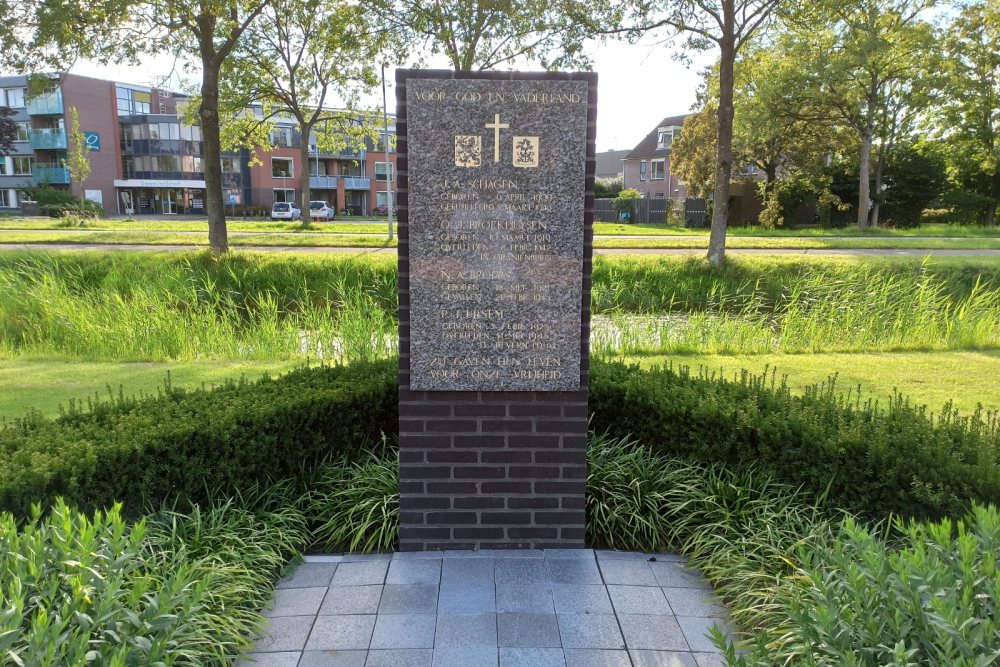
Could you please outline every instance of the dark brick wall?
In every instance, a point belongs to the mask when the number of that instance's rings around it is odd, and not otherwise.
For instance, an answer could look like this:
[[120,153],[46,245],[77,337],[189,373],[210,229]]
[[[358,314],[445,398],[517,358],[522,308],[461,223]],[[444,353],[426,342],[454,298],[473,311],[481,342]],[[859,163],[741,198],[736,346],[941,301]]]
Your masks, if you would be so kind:
[[[399,238],[399,372],[401,549],[405,551],[441,549],[584,547],[585,525],[586,438],[588,410],[589,347],[596,122],[596,74],[584,73],[463,73],[447,71],[398,70],[397,75],[397,110]],[[411,391],[409,387],[409,261],[407,200],[406,79],[414,77],[440,78],[586,80],[589,88],[582,312],[580,332],[581,348],[581,390],[573,392],[443,392]]]

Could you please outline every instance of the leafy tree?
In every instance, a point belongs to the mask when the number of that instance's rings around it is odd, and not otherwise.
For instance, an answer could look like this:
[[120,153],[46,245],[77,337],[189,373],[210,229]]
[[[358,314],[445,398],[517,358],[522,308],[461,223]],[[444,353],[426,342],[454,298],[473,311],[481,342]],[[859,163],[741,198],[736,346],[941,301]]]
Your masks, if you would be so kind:
[[717,110],[714,102],[708,102],[701,110],[686,117],[680,136],[672,143],[670,157],[670,169],[686,187],[688,193],[692,196],[700,198],[705,197],[713,190],[716,176],[717,140]]
[[708,260],[717,267],[725,261],[725,245],[729,206],[730,175],[733,167],[733,119],[734,67],[738,53],[771,18],[782,0],[631,0],[621,3],[610,0],[596,3],[591,26],[605,34],[619,33],[634,36],[663,30],[686,36],[685,48],[696,50],[718,48],[720,56],[718,70],[718,107],[716,123],[716,156],[712,222],[708,253]]
[[78,112],[76,106],[70,109],[71,115],[71,129],[69,135],[69,149],[63,165],[69,170],[72,180],[79,184],[80,192],[80,211],[82,215],[86,210],[85,183],[91,172],[91,166],[89,154],[90,150],[84,134],[80,129]]
[[[340,0],[276,0],[267,7],[250,27],[222,71],[221,94],[223,116],[229,119],[222,126],[223,145],[227,147],[269,148],[271,134],[277,118],[292,116],[301,135],[300,160],[302,167],[302,210],[307,216],[311,197],[308,175],[310,136],[321,151],[331,152],[364,147],[366,139],[378,138],[381,117],[354,109],[359,94],[377,83],[376,64],[388,41],[388,34],[370,23],[370,7]],[[328,107],[334,103],[344,105],[344,109],[332,110]],[[245,112],[250,107],[261,110],[259,114]]]
[[[856,3],[843,3],[838,0],[816,0],[788,17],[790,29],[775,40],[774,48],[795,65],[796,70],[789,70],[788,106],[799,120],[848,128],[856,135],[859,147],[859,167],[857,223],[861,227],[877,224],[883,173],[888,158],[895,146],[908,140],[914,126],[917,112],[927,103],[934,50],[933,27],[921,17],[935,0],[862,0]],[[874,198],[871,192],[873,176],[876,188]]]
[[587,61],[582,49],[583,40],[590,36],[585,27],[562,3],[551,3],[546,0],[383,0],[384,14],[398,30],[426,43],[431,53],[445,55],[454,69],[460,71],[485,70],[522,63],[537,62],[548,69],[585,65]]
[[203,159],[210,247],[216,252],[228,251],[228,242],[222,188],[220,123],[219,112],[220,71],[246,32],[268,4],[268,0],[60,0],[20,0],[14,3],[0,2],[0,25],[14,25],[18,29],[0,28],[6,48],[0,57],[4,64],[21,71],[64,70],[79,56],[106,62],[135,61],[140,51],[172,53],[198,67],[202,73],[196,113],[203,139]]
[[981,223],[991,226],[996,224],[997,211],[1000,206],[1000,60],[1000,4],[995,0],[982,0],[964,7],[944,36],[945,57],[942,68],[942,88],[939,100],[938,126],[944,140],[949,175],[956,184],[974,197]]
[[886,223],[896,227],[913,227],[919,224],[923,211],[935,201],[944,190],[947,183],[944,160],[932,143],[902,145],[892,153],[886,167],[884,210]]
[[0,155],[12,153],[14,148],[13,144],[17,137],[18,128],[16,123],[12,119],[15,113],[13,110],[5,106],[0,106]]

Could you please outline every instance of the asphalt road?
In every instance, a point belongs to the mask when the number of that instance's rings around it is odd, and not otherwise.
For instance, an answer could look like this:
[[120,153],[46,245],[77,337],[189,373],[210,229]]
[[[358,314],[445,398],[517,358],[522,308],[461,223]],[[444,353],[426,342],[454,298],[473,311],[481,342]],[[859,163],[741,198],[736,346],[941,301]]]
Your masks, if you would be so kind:
[[[754,249],[727,248],[727,254],[769,255],[866,256],[891,256],[912,257],[935,256],[973,256],[1000,257],[1000,249]],[[156,252],[171,251],[195,251],[208,249],[206,245],[160,244],[112,244],[0,243],[0,250],[92,250],[107,251],[111,250]],[[230,246],[232,250],[271,252],[284,252],[356,254],[396,254],[396,247],[358,248],[350,247],[267,246],[240,245]],[[705,248],[599,249],[593,251],[598,255],[697,255],[706,253]]]

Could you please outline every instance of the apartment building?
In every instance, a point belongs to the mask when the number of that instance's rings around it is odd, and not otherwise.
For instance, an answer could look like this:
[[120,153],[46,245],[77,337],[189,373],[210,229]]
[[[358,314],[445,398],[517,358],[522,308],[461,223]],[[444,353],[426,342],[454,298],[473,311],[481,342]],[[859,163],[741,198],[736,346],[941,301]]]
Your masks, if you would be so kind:
[[[0,210],[31,210],[31,188],[44,185],[67,190],[102,204],[107,214],[203,214],[206,203],[201,128],[184,123],[177,108],[186,96],[157,88],[66,74],[54,77],[44,91],[30,96],[27,77],[0,77],[0,103],[13,109],[19,130],[12,154],[0,157]],[[312,200],[323,199],[336,207],[337,212],[359,215],[369,214],[385,203],[396,158],[392,140],[372,142],[359,150],[327,155],[313,148],[307,165],[300,164],[300,137],[291,121],[279,122],[272,139],[273,149],[261,153],[263,164],[254,164],[248,149],[222,154],[223,200],[233,212],[266,211],[274,201],[299,200],[304,177],[309,179]],[[77,110],[80,126],[91,149],[91,174],[83,184],[73,182],[64,164],[72,108]]]

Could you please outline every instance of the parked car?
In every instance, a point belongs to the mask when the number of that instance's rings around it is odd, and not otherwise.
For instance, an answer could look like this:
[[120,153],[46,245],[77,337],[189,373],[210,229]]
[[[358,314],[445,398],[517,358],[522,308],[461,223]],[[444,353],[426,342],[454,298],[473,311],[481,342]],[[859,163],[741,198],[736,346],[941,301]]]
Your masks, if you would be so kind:
[[334,208],[324,201],[310,201],[309,207],[311,219],[319,219],[328,221],[333,220],[335,216],[335,212]]
[[282,219],[287,220],[300,220],[302,216],[301,211],[295,203],[289,202],[276,202],[272,205],[271,214],[271,219],[274,220]]
[[[376,207],[374,211],[374,215],[379,216],[386,216],[388,213],[388,207],[385,203]],[[397,207],[393,205],[392,214],[395,216],[397,212]]]

